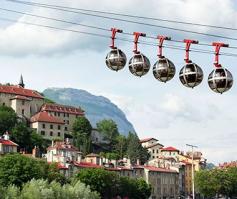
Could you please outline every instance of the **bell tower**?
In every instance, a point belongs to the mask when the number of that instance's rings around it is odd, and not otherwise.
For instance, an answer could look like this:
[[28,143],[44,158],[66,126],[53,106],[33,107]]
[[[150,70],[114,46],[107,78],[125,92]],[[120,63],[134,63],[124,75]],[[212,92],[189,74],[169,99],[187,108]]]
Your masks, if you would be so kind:
[[21,74],[20,79],[19,84],[18,84],[20,87],[25,88],[25,85],[23,80],[23,76]]

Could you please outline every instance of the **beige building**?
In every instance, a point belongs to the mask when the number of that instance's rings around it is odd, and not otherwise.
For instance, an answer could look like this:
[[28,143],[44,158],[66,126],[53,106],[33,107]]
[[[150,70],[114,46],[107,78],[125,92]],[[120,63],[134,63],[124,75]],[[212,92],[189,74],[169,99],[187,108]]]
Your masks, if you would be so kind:
[[36,129],[37,133],[38,133],[47,139],[59,139],[63,140],[65,133],[70,133],[74,122],[77,117],[84,116],[84,111],[80,108],[70,106],[66,106],[57,104],[46,104],[43,96],[36,91],[25,88],[22,76],[18,85],[0,85],[0,105],[11,107],[16,113],[18,117],[30,123],[30,127]]
[[0,85],[0,105],[2,105],[10,107],[15,111],[18,116],[27,119],[29,118],[38,112],[39,112],[41,107],[44,103],[44,97],[39,94],[38,92],[24,88],[22,84],[15,86],[4,85]]
[[144,179],[148,182],[146,183],[150,183],[152,187],[152,193],[150,198],[153,199],[173,198],[175,199],[178,198],[179,194],[179,176],[178,172],[174,170],[166,169],[150,166],[144,166]]
[[81,108],[77,108],[70,106],[61,105],[57,104],[45,104],[41,107],[41,111],[44,111],[48,113],[52,116],[57,118],[61,120],[65,123],[64,130],[66,132],[72,132],[73,124],[76,118],[84,116],[84,112]]
[[159,157],[161,153],[161,149],[163,146],[163,145],[159,143],[157,139],[153,138],[145,138],[147,139],[140,140],[140,144],[141,143],[143,147],[147,149],[150,155],[149,161],[150,160],[154,159],[159,158]]
[[59,139],[62,140],[64,139],[64,128],[65,124],[63,120],[57,118],[50,115],[46,112],[40,112],[30,118],[31,128],[36,129],[37,132],[45,138],[51,140]]

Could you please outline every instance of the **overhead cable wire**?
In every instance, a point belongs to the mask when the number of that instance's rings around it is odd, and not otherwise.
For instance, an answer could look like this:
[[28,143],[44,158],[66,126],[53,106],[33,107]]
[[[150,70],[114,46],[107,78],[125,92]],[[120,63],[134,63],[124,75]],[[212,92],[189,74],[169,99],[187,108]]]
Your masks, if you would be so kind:
[[223,26],[219,26],[215,25],[198,23],[181,21],[161,18],[150,17],[135,15],[120,13],[112,12],[97,10],[88,9],[80,8],[76,8],[72,7],[55,5],[49,4],[44,4],[40,3],[23,1],[17,0],[5,0],[8,1],[18,3],[28,3],[37,4],[46,5],[59,8],[64,8],[72,10],[76,10],[90,12],[102,14],[106,14],[110,15],[126,17],[138,19],[142,19],[149,20],[166,22],[173,23],[188,25],[203,27],[206,27],[218,29],[230,30],[237,31],[237,28]]
[[[75,22],[61,19],[49,17],[44,16],[40,15],[33,14],[20,11],[10,9],[2,8],[0,6],[0,11],[12,12],[14,13],[21,14],[33,17],[49,20],[65,23],[73,25],[75,25],[90,28],[96,29],[99,30],[106,31],[110,32],[111,30],[109,29],[97,26],[89,25]],[[183,43],[183,41],[177,40],[171,40],[172,42]],[[121,34],[130,35],[134,35],[131,33],[124,32]],[[211,46],[213,46],[210,44],[204,44],[200,43],[200,45]],[[147,38],[157,39],[157,37],[150,36]],[[182,47],[180,46],[174,46],[173,44],[173,47]],[[237,47],[233,47],[231,48],[237,49]],[[195,49],[198,50],[200,49]]]
[[[46,28],[57,30],[66,31],[76,33],[84,34],[92,36],[100,37],[108,39],[111,37],[108,35],[101,34],[84,31],[74,30],[73,29],[61,28],[53,26],[46,25],[34,23],[23,21],[13,20],[15,19],[4,18],[0,17],[1,22],[2,21],[5,21],[17,23],[34,26]],[[193,49],[189,51],[200,53],[209,54],[214,54],[214,52],[200,49]],[[164,45],[165,48],[173,49],[178,50],[185,50],[184,48],[177,46],[168,45]],[[142,41],[138,42],[145,45],[154,46],[158,47],[157,46],[157,44]],[[229,53],[221,53],[220,55],[235,57],[237,57],[237,54]],[[133,41],[125,38],[122,38],[118,37],[117,40],[125,41],[128,42],[133,43]]]
[[45,4],[32,2],[23,1],[15,0],[4,0],[6,1],[23,4],[31,6],[41,7],[50,9],[57,10],[65,12],[69,12],[72,13],[85,15],[100,18],[107,19],[111,20],[124,22],[129,23],[142,25],[146,26],[159,28],[171,30],[176,31],[184,32],[189,33],[206,36],[212,37],[225,39],[237,41],[237,38],[220,35],[213,34],[200,32],[196,31],[188,30],[177,28],[166,26],[159,25],[155,24],[148,23],[137,21],[130,20],[107,16],[95,14],[87,13],[82,11],[78,11],[72,10],[65,8],[60,8],[56,6],[52,5]]

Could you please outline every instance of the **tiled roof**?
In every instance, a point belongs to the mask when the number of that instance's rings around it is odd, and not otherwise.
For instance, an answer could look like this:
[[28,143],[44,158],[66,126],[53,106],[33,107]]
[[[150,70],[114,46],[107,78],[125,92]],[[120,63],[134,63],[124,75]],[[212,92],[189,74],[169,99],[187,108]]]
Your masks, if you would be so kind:
[[169,169],[160,168],[152,166],[144,166],[144,168],[149,170],[150,171],[160,172],[173,173],[177,173],[177,171]]
[[70,106],[61,105],[57,104],[44,104],[41,108],[42,111],[50,111],[55,112],[66,113],[71,114],[84,116],[84,112],[81,108],[77,108]]
[[167,148],[162,148],[161,151],[175,151],[179,152],[179,150],[173,147],[165,147]]
[[74,165],[78,167],[85,168],[104,168],[102,166],[87,162],[83,162],[77,163],[79,162],[74,162]]
[[64,121],[56,117],[52,116],[46,112],[40,112],[35,115],[31,117],[30,121],[31,123],[40,122],[52,123],[61,124],[65,124]]
[[23,88],[23,87],[18,86],[14,86],[0,85],[0,93],[12,94],[17,95],[28,97],[37,98],[43,99],[44,97],[41,95],[36,91],[28,89]]
[[65,142],[55,142],[55,143],[54,145],[47,148],[47,150],[51,150],[54,149],[61,150],[59,149],[63,150],[62,149],[69,151],[72,151],[79,152],[79,149],[76,147],[70,144],[66,144]]
[[140,142],[141,143],[147,142],[151,140],[154,140],[159,141],[157,139],[153,138],[144,138],[146,139],[141,139]]
[[10,140],[0,139],[0,143],[4,145],[11,146],[18,146],[18,145]]
[[152,144],[146,147],[147,148],[151,148],[155,146],[160,145],[162,148],[163,146],[163,145],[159,143],[155,143],[153,144]]
[[32,100],[28,98],[29,97],[17,95],[14,97],[10,99],[12,100],[17,99],[30,101]]

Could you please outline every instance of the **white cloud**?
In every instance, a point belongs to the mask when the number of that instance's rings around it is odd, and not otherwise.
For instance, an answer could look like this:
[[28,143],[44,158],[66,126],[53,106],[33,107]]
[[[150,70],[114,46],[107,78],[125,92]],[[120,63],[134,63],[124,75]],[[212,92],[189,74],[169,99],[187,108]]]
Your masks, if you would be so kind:
[[[202,1],[191,0],[187,1],[183,0],[158,0],[160,1],[154,0],[148,2],[143,0],[135,1],[130,1],[122,0],[116,3],[112,3],[108,0],[101,0],[99,4],[92,1],[84,1],[82,0],[74,1],[62,0],[59,4],[73,7],[86,8],[100,10],[105,10],[124,13],[130,13],[136,15],[143,15],[159,17],[163,17],[169,19],[180,20],[201,23],[212,24],[216,24],[236,27],[236,23],[234,19],[237,17],[237,12],[233,8],[234,1],[228,0],[224,1],[220,0],[200,0]],[[44,55],[48,55],[60,53],[69,53],[81,49],[89,49],[98,50],[103,48],[107,48],[107,46],[102,45],[103,39],[88,37],[84,35],[78,35],[73,33],[57,31],[20,24],[13,24],[0,30],[0,50],[1,54],[16,55],[27,55],[31,54]],[[76,15],[71,13],[59,12],[43,8],[34,8],[30,13],[51,17],[70,20],[91,25],[96,25],[108,28],[108,29],[113,26],[125,26],[130,31],[140,30],[144,31],[145,28],[149,31],[148,27],[144,27],[130,24],[127,26],[123,23],[118,22],[92,18],[88,16]],[[21,16],[18,21],[27,21],[49,25],[74,29],[79,30],[84,30],[86,29],[79,26],[66,25],[62,23],[34,18],[27,16]],[[157,35],[157,31],[177,36],[177,31],[175,34],[162,29],[154,31],[154,29],[150,30]],[[192,29],[207,32],[211,31],[205,27],[192,27]],[[49,2],[45,0],[44,2],[58,5],[58,1],[51,1]],[[178,35],[182,35],[181,38],[186,36],[184,33],[179,33]],[[193,38],[198,38],[198,35],[193,35]],[[186,27],[179,24],[178,27]],[[89,31],[94,32],[95,30],[88,29]],[[18,9],[17,4],[14,9]],[[174,24],[170,24],[168,25],[175,26]],[[212,9],[214,5],[216,9]],[[218,33],[216,29],[214,33]],[[159,22],[159,24],[165,24],[160,22]]]

